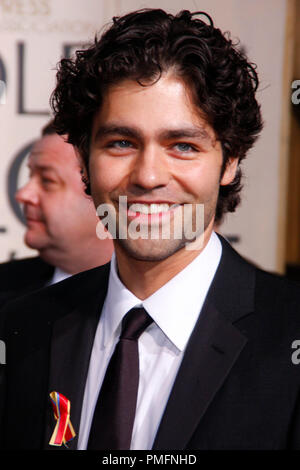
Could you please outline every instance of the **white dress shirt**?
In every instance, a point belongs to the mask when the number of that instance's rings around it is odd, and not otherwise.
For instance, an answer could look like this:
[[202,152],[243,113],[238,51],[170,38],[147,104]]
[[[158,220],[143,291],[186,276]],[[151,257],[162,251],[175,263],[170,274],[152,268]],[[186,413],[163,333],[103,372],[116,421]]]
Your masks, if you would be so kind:
[[56,283],[68,278],[69,276],[70,278],[71,274],[67,273],[60,269],[61,268],[56,267],[53,275],[49,282],[46,284],[49,286]]
[[218,236],[213,232],[208,243],[202,252],[186,267],[147,299],[142,301],[126,288],[118,277],[115,254],[112,257],[109,278],[108,290],[96,332],[92,351],[84,395],[79,432],[78,449],[83,450],[87,448],[88,439],[94,411],[99,393],[109,361],[121,332],[121,322],[126,313],[133,307],[143,306],[154,321],[140,337],[138,342],[139,352],[140,373],[136,411],[131,444],[131,450],[147,450],[151,449],[166,405],[189,339],[198,318],[221,257],[222,247]]

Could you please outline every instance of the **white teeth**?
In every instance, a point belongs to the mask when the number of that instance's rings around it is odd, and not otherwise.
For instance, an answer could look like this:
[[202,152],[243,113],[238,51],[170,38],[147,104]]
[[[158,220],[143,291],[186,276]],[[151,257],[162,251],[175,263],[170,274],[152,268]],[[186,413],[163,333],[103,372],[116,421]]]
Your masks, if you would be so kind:
[[140,204],[136,203],[138,204],[132,204],[129,208],[131,211],[140,213],[147,214],[149,213],[149,205],[144,204]]
[[155,213],[166,212],[169,210],[169,204],[151,204],[151,213]]
[[143,204],[135,203],[130,206],[130,210],[134,212],[145,214],[153,214],[163,212],[167,212],[171,206],[172,205],[166,204],[168,203],[158,204],[153,203],[151,204]]

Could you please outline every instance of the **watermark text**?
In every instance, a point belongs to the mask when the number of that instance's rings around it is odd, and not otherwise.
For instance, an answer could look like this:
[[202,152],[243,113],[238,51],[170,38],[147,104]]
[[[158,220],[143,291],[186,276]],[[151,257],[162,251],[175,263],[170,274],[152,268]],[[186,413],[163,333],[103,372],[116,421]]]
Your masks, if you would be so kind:
[[300,101],[300,80],[294,80],[292,83],[292,89],[296,89],[295,90],[292,94],[291,99],[293,104],[295,105],[299,105]]
[[6,85],[4,81],[2,80],[0,80],[0,105],[2,104],[6,104]]
[[[99,239],[109,238],[123,240],[171,240],[181,240],[187,250],[198,250],[202,248],[204,241],[204,204],[182,204],[154,203],[149,204],[141,203],[128,204],[127,196],[120,196],[117,207],[110,203],[106,203],[100,204],[97,208],[97,214],[102,222],[97,223],[96,232]],[[106,231],[102,229],[105,227]]]
[[1,365],[5,365],[6,363],[6,346],[4,341],[0,340],[0,363]]

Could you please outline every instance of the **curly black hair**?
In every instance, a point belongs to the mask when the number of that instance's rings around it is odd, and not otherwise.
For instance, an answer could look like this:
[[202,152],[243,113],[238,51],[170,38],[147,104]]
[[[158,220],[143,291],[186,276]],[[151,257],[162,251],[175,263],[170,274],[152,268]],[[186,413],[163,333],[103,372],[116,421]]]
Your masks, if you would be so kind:
[[[185,81],[191,89],[195,103],[200,113],[213,128],[222,146],[224,172],[229,156],[237,157],[240,163],[245,157],[247,152],[253,145],[262,127],[260,107],[256,100],[255,95],[259,83],[255,65],[248,62],[245,55],[230,38],[228,33],[223,34],[219,29],[215,28],[211,18],[207,13],[183,10],[176,15],[169,14],[161,9],[143,9],[120,17],[114,17],[112,25],[86,49],[77,51],[74,59],[62,59],[58,67],[57,76],[57,85],[51,97],[51,103],[54,113],[54,124],[59,134],[68,134],[70,143],[77,147],[88,169],[90,135],[94,116],[101,106],[103,97],[108,87],[125,79],[132,79],[145,86],[157,81],[163,72],[171,68],[176,76]],[[241,179],[242,173],[239,165],[236,177],[230,185],[220,187],[215,220],[220,222],[225,212],[233,212],[240,201]],[[203,16],[206,21],[201,20],[199,16]]]

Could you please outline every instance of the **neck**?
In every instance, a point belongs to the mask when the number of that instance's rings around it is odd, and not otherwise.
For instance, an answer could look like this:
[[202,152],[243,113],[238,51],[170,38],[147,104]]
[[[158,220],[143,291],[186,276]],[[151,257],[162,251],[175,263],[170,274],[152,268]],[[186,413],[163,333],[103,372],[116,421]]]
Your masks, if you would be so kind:
[[49,248],[40,251],[40,255],[43,260],[52,265],[59,268],[65,272],[73,275],[86,270],[106,264],[110,261],[113,250],[113,244],[111,240],[97,240],[94,242],[88,243],[84,243],[78,247],[68,251],[64,250],[60,250],[53,248]]
[[142,300],[147,298],[159,289],[188,265],[201,253],[209,241],[213,229],[211,229],[204,233],[204,240],[200,247],[190,250],[183,248],[167,258],[159,261],[143,261],[135,259],[127,254],[120,246],[115,246],[118,269],[120,278],[125,286],[137,297]]

